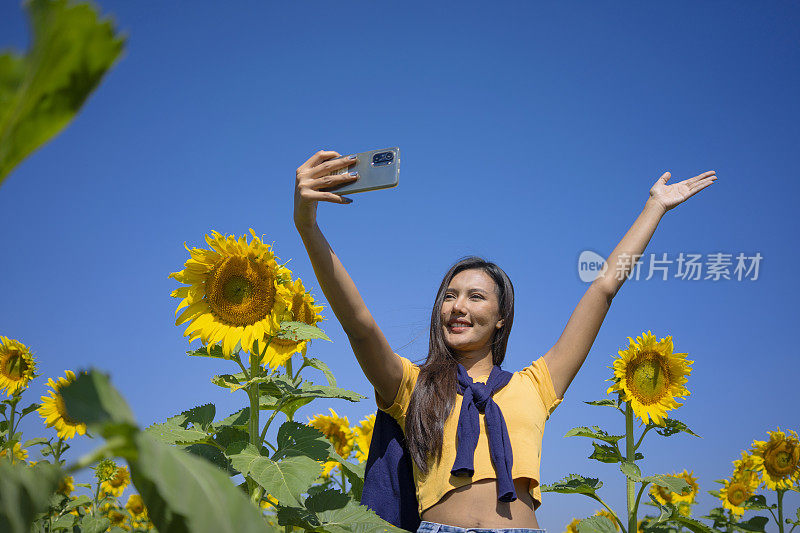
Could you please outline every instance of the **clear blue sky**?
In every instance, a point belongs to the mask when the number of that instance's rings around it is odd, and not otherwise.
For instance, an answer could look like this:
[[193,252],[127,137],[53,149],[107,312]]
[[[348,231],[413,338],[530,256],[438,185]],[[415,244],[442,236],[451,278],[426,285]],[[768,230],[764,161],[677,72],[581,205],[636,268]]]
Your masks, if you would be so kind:
[[[0,188],[0,232],[4,250],[0,281],[0,333],[32,346],[43,374],[27,396],[32,401],[45,391],[46,378],[93,365],[109,371],[144,426],[201,403],[214,402],[222,416],[244,405],[244,395],[232,395],[209,383],[210,375],[233,370],[234,366],[184,356],[187,344],[174,320],[176,282],[166,277],[188,259],[182,242],[199,247],[210,230],[241,235],[251,227],[275,242],[275,251],[312,290],[318,286],[291,217],[294,170],[319,148],[349,153],[398,145],[403,153],[398,188],[356,195],[352,205],[321,205],[319,222],[396,352],[418,362],[426,353],[430,309],[440,280],[450,264],[465,254],[480,254],[504,267],[516,287],[517,307],[505,368],[518,371],[552,347],[587,286],[577,275],[577,258],[584,249],[608,255],[641,211],[653,182],[668,169],[674,182],[713,169],[720,179],[665,216],[645,252],[763,255],[758,280],[630,280],[618,294],[584,366],[546,427],[541,472],[545,484],[572,472],[599,475],[607,484],[601,492],[619,511],[624,508],[624,487],[617,467],[588,460],[590,441],[561,438],[573,426],[597,423],[622,433],[621,420],[581,402],[605,397],[611,356],[642,331],[673,336],[676,349],[695,361],[688,385],[692,397],[674,415],[703,436],[650,437],[644,448],[646,474],[693,469],[701,484],[700,515],[717,503],[704,493],[729,474],[740,450],[778,426],[798,429],[797,264],[798,143],[800,130],[800,7],[791,2],[571,3],[291,3],[133,2],[99,1],[129,38],[125,53],[70,127],[18,167]],[[338,400],[329,405],[353,422],[376,410],[371,390],[329,308],[324,326],[334,343],[314,343],[309,353],[328,362],[342,385],[370,396],[358,405]],[[589,515],[598,507],[583,496],[547,494],[537,515],[543,527],[558,533],[572,517]],[[0,3],[0,45],[24,48],[30,38],[19,2]],[[299,411],[299,420],[328,409],[319,401]],[[32,416],[24,427],[28,437],[46,434]],[[73,458],[97,444],[78,438]],[[792,510],[800,499],[791,494],[785,501]]]

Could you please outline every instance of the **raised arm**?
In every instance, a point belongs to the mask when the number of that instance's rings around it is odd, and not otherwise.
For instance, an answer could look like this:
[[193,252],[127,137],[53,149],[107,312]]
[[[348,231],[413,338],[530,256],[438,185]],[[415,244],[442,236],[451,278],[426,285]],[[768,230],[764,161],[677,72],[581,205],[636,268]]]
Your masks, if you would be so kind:
[[339,195],[319,189],[352,182],[358,178],[347,175],[330,175],[333,171],[346,167],[355,162],[346,158],[330,161],[330,159],[341,155],[334,151],[319,151],[297,169],[294,199],[294,222],[304,244],[321,288],[333,311],[348,337],[355,355],[364,373],[379,395],[378,402],[387,407],[391,404],[396,395],[402,380],[402,362],[392,349],[367,308],[354,283],[321,231],[316,220],[317,201],[350,204],[350,200]]
[[665,213],[717,180],[715,172],[709,171],[676,184],[666,185],[671,173],[664,173],[651,188],[650,195],[641,213],[606,261],[608,267],[602,275],[593,281],[571,315],[564,330],[556,343],[544,356],[558,397],[562,397],[584,362],[604,320],[612,301],[648,244],[658,224]]

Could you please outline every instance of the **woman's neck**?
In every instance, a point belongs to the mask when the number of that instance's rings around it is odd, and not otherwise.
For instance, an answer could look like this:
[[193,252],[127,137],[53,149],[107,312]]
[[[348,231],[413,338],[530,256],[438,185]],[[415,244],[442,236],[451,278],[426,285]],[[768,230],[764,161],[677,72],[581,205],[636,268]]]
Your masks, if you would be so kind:
[[489,375],[494,365],[492,353],[489,346],[479,350],[459,352],[457,353],[458,360],[466,369],[470,377],[474,379],[483,377]]

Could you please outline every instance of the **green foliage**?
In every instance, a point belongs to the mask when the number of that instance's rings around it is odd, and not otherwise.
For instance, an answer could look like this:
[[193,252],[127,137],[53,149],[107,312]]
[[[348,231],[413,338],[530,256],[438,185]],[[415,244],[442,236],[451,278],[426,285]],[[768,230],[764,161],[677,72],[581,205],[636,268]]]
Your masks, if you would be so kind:
[[12,464],[8,461],[0,461],[0,531],[11,533],[29,533],[36,515],[47,510],[49,503],[50,496],[57,488],[62,475],[61,469],[48,463],[39,463],[32,467],[18,463]]
[[89,4],[68,5],[67,0],[30,0],[25,3],[33,32],[32,45],[26,56],[10,53],[0,54],[0,184],[16,165],[36,149],[61,131],[74,117],[84,102],[119,56],[123,48],[124,39],[116,35],[111,22],[98,20],[97,14]]
[[344,533],[403,532],[404,530],[395,527],[382,520],[372,511],[366,507],[359,505],[344,494],[334,489],[328,489],[307,497],[301,508],[287,508],[279,505],[277,515],[280,525],[292,525],[315,531],[334,533]]
[[603,483],[598,479],[585,477],[575,474],[570,474],[562,479],[551,484],[541,485],[540,490],[544,492],[571,493],[576,493],[594,495],[596,491],[602,487]]
[[597,426],[586,427],[582,426],[571,429],[563,437],[571,437],[575,436],[592,438],[604,441],[610,444],[615,444],[620,440],[625,438],[625,435],[611,435]]
[[260,513],[230,481],[227,475],[205,461],[160,442],[145,432],[136,435],[135,442],[138,453],[137,459],[130,462],[133,482],[143,499],[153,522],[161,533],[176,532],[210,533],[263,532],[266,527]]
[[687,427],[686,424],[674,418],[664,418],[664,425],[660,426],[650,423],[647,427],[652,427],[659,435],[667,437],[680,432],[686,433],[699,438],[702,438]]
[[617,531],[615,524],[605,516],[595,516],[581,520],[578,525],[578,533],[616,533]]
[[261,454],[252,444],[246,442],[232,443],[225,452],[230,459],[233,466],[243,474],[250,476],[269,493],[278,499],[283,505],[301,506],[299,496],[309,488],[319,476],[323,468],[320,463],[306,456],[295,456],[286,458],[280,461],[275,461]]
[[287,339],[295,341],[304,341],[317,339],[321,339],[331,341],[329,337],[318,327],[300,322],[288,321],[280,323],[281,331],[278,337],[283,339]]

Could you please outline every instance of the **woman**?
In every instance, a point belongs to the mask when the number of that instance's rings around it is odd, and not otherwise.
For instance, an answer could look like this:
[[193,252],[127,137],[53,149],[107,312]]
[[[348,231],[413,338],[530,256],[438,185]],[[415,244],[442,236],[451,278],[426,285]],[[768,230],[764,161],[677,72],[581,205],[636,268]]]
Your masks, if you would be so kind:
[[[421,368],[393,352],[346,271],[321,232],[316,219],[317,202],[350,203],[349,199],[321,189],[358,180],[357,176],[330,174],[355,162],[333,151],[318,151],[296,170],[294,220],[325,296],[348,337],[359,364],[376,391],[377,407],[393,416],[403,428],[412,459],[422,522],[418,531],[458,533],[470,528],[526,533],[541,532],[534,510],[541,504],[538,475],[539,455],[543,423],[560,401],[587,356],[612,301],[633,266],[631,259],[642,255],[662,215],[717,180],[713,170],[669,186],[670,173],[664,173],[652,187],[642,212],[607,260],[608,269],[589,286],[555,345],[530,366],[512,375],[500,370],[513,319],[513,287],[505,274],[496,265],[471,257],[454,265],[443,279],[432,314],[430,352]],[[491,386],[493,390],[481,399],[483,421],[475,450],[461,450],[466,419],[460,408],[474,409],[473,401]],[[514,477],[510,476],[496,460],[513,456]]]

